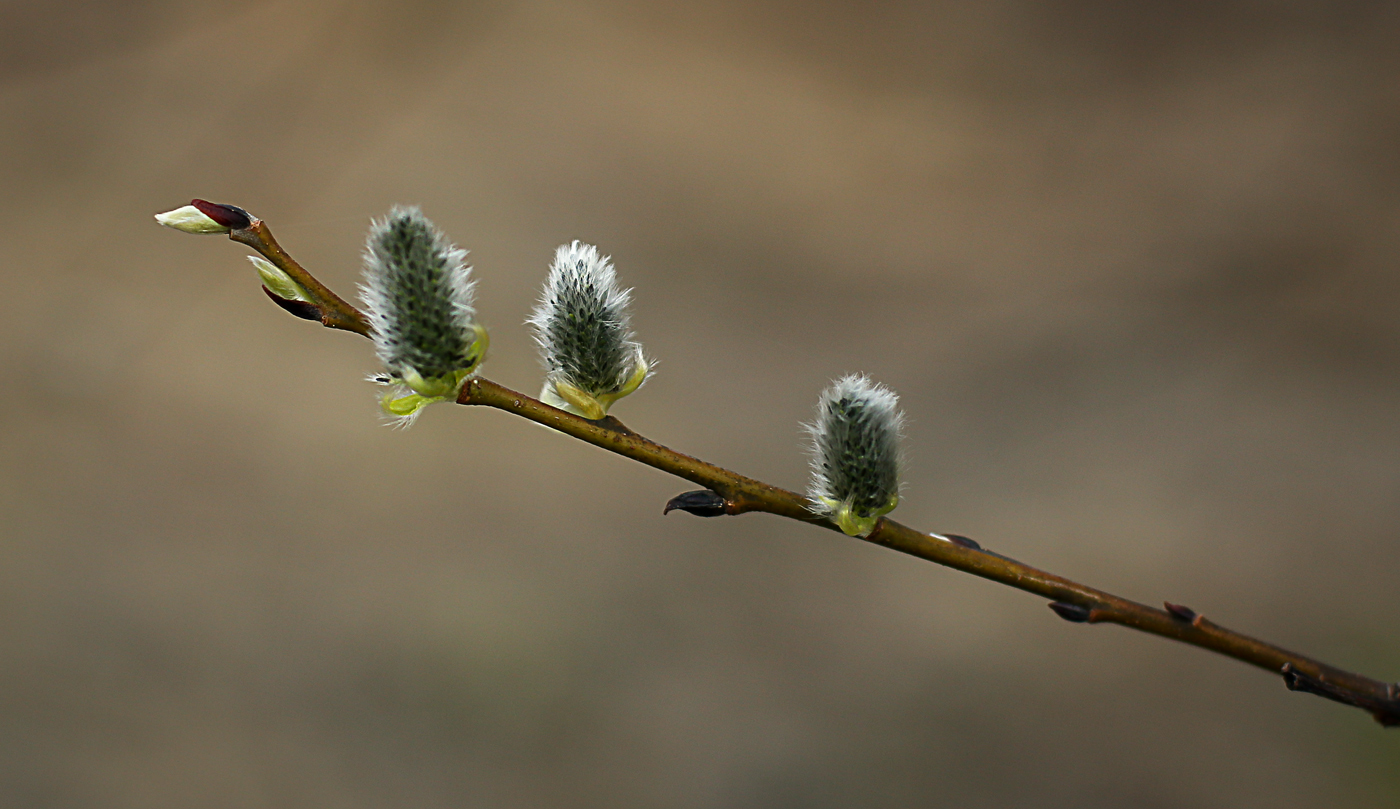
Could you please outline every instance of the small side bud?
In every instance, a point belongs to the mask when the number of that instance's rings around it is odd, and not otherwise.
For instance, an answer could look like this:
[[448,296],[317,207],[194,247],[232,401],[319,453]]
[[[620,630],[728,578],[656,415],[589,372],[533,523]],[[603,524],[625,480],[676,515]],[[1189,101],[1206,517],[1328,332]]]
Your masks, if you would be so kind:
[[952,543],[962,547],[974,550],[983,550],[981,544],[972,539],[961,535],[951,534],[947,534],[942,537]]
[[318,321],[322,319],[321,309],[311,302],[287,299],[279,296],[267,287],[263,286],[263,290],[270,299],[281,308],[296,317],[307,320]]
[[711,490],[698,490],[680,494],[668,501],[663,510],[663,516],[673,510],[680,510],[697,516],[706,517],[722,516],[726,514],[727,503],[721,495]]
[[269,292],[284,300],[292,301],[313,302],[311,298],[304,288],[283,271],[262,257],[250,255],[248,259],[256,268],[263,284]]
[[528,322],[534,327],[547,377],[540,398],[548,404],[591,420],[603,419],[614,402],[638,389],[651,373],[651,367],[629,327],[630,290],[620,289],[610,257],[599,255],[596,247],[576,241],[558,248],[539,302]]
[[810,436],[813,474],[808,493],[811,511],[828,518],[849,536],[868,536],[879,519],[898,505],[901,456],[899,444],[903,421],[896,394],[861,375],[849,375],[837,381],[822,394],[818,404],[816,422],[804,426]]
[[1082,623],[1089,622],[1092,616],[1092,612],[1089,608],[1065,602],[1052,602],[1047,605],[1062,619],[1072,623]]
[[160,224],[183,232],[202,235],[228,233],[232,229],[210,217],[198,208],[192,205],[187,205],[176,209],[155,215],[156,221]]
[[372,222],[364,254],[365,280],[361,290],[378,356],[386,369],[382,383],[396,387],[380,399],[383,410],[405,427],[425,405],[455,398],[466,380],[476,372],[490,343],[485,328],[475,322],[473,287],[465,251],[452,244],[416,207],[394,207],[386,218]]

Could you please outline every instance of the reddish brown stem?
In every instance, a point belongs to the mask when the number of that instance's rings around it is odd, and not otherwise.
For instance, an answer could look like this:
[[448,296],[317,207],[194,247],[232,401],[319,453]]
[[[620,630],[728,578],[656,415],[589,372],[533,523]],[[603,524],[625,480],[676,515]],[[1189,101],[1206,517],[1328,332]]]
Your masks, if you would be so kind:
[[[326,327],[349,331],[368,336],[370,332],[368,321],[360,311],[337,295],[303,268],[278,244],[265,224],[258,218],[249,215],[250,223],[245,227],[229,231],[229,238],[253,248],[290,277],[307,292],[316,311],[316,318]],[[288,309],[299,317],[307,318],[307,313]]]

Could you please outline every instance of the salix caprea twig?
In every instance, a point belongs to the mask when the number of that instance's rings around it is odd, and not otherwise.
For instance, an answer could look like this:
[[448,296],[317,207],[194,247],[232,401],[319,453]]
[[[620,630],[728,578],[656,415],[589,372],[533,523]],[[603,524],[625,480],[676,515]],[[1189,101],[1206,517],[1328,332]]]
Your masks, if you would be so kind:
[[[659,445],[605,414],[612,400],[637,388],[649,372],[639,348],[619,352],[618,366],[599,376],[550,367],[545,392],[560,408],[471,374],[485,349],[463,320],[461,368],[446,369],[442,378],[454,380],[456,403],[500,409],[689,481],[704,488],[676,496],[664,508],[705,516],[763,512],[844,532],[869,542],[1044,597],[1056,615],[1073,623],[1112,623],[1172,639],[1239,660],[1280,675],[1288,689],[1311,693],[1367,711],[1384,727],[1400,727],[1400,685],[1364,677],[1221,627],[1189,608],[1168,602],[1159,610],[1038,569],[986,549],[966,537],[920,532],[882,515],[890,509],[876,502],[863,510],[834,502],[825,507],[812,498],[750,478]],[[194,233],[224,233],[259,252],[265,261],[257,262],[268,296],[294,315],[373,338],[372,320],[316,280],[278,245],[264,223],[240,208],[195,200],[191,206],[156,217],[164,224]],[[564,283],[575,262],[601,260],[576,243],[559,251],[551,282]],[[532,318],[542,343],[554,339],[548,314],[541,310]],[[881,407],[878,389],[866,405]],[[597,305],[605,315],[609,299],[604,295]],[[548,286],[546,295],[572,293]],[[416,391],[423,380],[408,380]],[[587,315],[588,301],[576,305]],[[389,223],[375,227],[392,229],[395,213]],[[871,393],[853,390],[847,398]],[[439,392],[428,379],[429,392]]]

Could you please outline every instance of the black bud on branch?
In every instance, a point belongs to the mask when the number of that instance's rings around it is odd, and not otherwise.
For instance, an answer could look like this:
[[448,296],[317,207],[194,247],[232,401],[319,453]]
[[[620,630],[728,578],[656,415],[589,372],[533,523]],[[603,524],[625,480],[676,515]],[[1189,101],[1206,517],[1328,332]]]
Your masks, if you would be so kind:
[[1175,619],[1190,623],[1194,622],[1198,616],[1195,611],[1185,606],[1168,602],[1164,602],[1165,610]]
[[1085,607],[1065,602],[1052,602],[1048,605],[1060,618],[1073,623],[1084,623],[1090,620],[1092,611]]
[[673,510],[679,510],[703,517],[712,517],[726,514],[727,502],[722,496],[711,490],[698,490],[680,494],[668,501],[662,514],[666,514]]
[[949,541],[962,547],[977,550],[982,550],[982,546],[976,541],[964,536],[951,534],[944,534],[943,536]]

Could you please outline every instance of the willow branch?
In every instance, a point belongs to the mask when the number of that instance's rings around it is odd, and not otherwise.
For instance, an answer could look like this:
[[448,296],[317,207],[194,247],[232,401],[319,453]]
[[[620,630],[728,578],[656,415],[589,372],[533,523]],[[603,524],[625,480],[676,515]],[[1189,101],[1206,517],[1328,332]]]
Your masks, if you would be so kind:
[[[1384,727],[1400,727],[1400,684],[1381,682],[1316,660],[1222,627],[1185,606],[1167,603],[1160,610],[1057,576],[988,550],[969,539],[921,532],[884,517],[863,540],[1049,599],[1051,609],[1062,619],[1076,623],[1112,623],[1189,644],[1279,674],[1290,690],[1308,692],[1367,711]],[[457,400],[459,404],[491,407],[517,415],[704,487],[670,501],[667,511],[677,508],[706,516],[762,512],[838,530],[830,521],[809,511],[807,498],[673,450],[635,433],[613,417],[589,421],[485,379],[473,378],[464,385]],[[248,226],[230,231],[230,238],[255,249],[305,288],[313,300],[310,309],[299,310],[274,297],[285,309],[329,327],[369,336],[369,325],[363,314],[314,278],[278,245],[264,223],[254,217]]]
[[358,309],[341,298],[308,272],[279,245],[263,221],[250,215],[250,225],[229,231],[229,238],[253,248],[302,287],[311,299],[309,304],[299,301],[286,301],[265,289],[272,300],[298,317],[318,320],[326,327],[354,332],[363,336],[369,336],[370,328],[367,320]]

